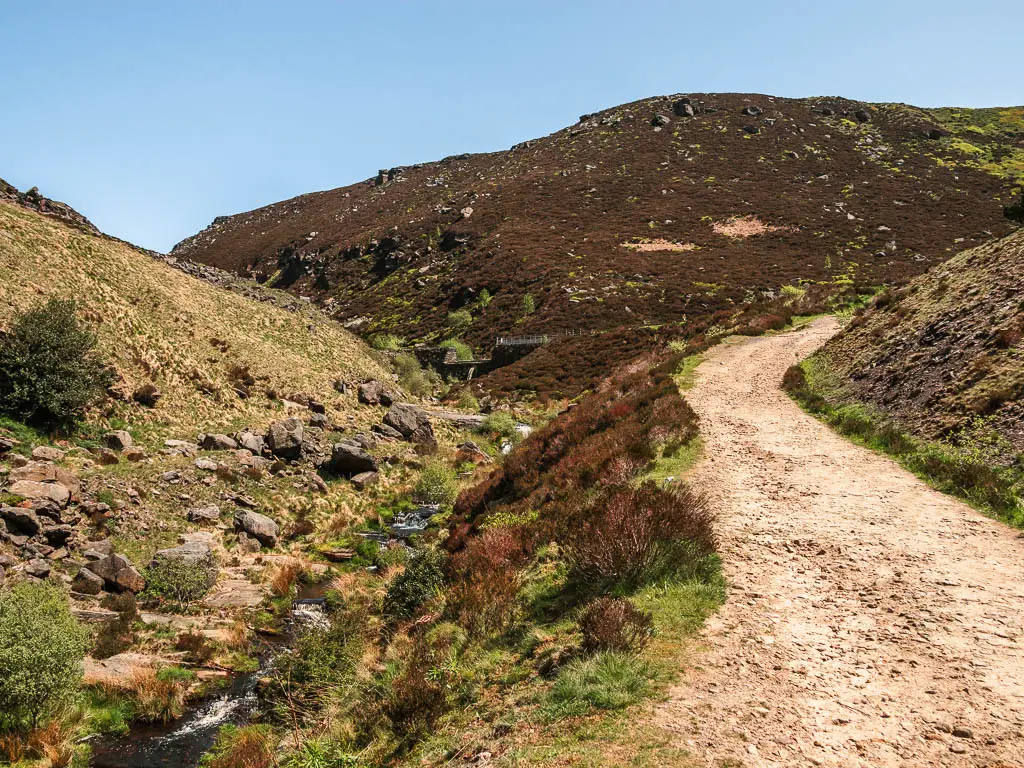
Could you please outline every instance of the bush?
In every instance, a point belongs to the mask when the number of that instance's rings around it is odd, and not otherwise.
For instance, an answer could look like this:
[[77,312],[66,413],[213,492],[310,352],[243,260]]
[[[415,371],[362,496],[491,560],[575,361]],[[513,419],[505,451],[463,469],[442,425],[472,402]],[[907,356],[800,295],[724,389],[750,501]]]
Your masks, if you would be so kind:
[[202,561],[191,559],[174,557],[157,559],[145,569],[146,589],[147,593],[180,605],[188,605],[200,599],[208,593],[217,580],[217,568],[211,557]]
[[590,652],[615,651],[620,652],[634,652],[643,648],[650,640],[653,630],[653,619],[650,613],[637,609],[628,599],[620,598],[602,597],[589,604],[579,619],[579,625],[583,638],[583,650]]
[[458,485],[454,471],[442,462],[430,462],[424,468],[418,479],[413,491],[413,498],[418,502],[424,504],[437,504],[444,508],[450,508],[458,494]]
[[495,412],[486,417],[481,428],[485,432],[507,438],[514,442],[518,442],[521,438],[521,434],[516,430],[517,424],[516,420],[510,413],[504,412]]
[[77,690],[82,677],[82,662],[86,649],[86,635],[70,612],[65,594],[50,584],[33,584],[22,582],[0,596],[0,728],[18,730],[38,727],[52,711]]
[[461,309],[448,314],[446,320],[446,327],[456,336],[460,336],[472,326],[473,322],[473,317],[470,311],[465,309]]
[[646,664],[635,657],[611,652],[573,661],[563,668],[548,695],[545,709],[548,716],[553,719],[587,715],[592,708],[606,710],[624,708],[642,699],[649,691],[650,670]]
[[796,393],[805,390],[807,386],[807,380],[806,373],[800,365],[793,365],[788,368],[784,374],[782,382],[783,390],[789,393]]
[[106,598],[104,607],[116,611],[118,615],[102,624],[94,637],[92,655],[98,659],[105,659],[122,652],[129,648],[134,641],[133,625],[140,617],[135,598],[131,593],[122,593]]
[[430,395],[441,383],[440,376],[432,370],[425,371],[420,365],[416,357],[411,353],[406,352],[395,355],[393,362],[400,384],[405,391],[419,397]]
[[703,556],[714,550],[716,541],[712,526],[713,515],[705,498],[682,485],[663,489],[651,481],[636,487],[630,485],[609,487],[591,504],[584,505],[571,516],[563,544],[566,559],[577,578],[594,583],[639,583],[693,564]]
[[441,551],[436,549],[425,549],[409,563],[404,572],[395,577],[389,585],[383,604],[382,611],[384,616],[392,620],[403,620],[411,618],[422,605],[437,595],[443,585],[445,557]]
[[469,630],[479,635],[505,628],[516,619],[516,601],[521,581],[519,569],[525,564],[525,552],[516,529],[492,527],[470,540],[465,548],[452,557],[453,583],[448,595],[449,602],[460,623]]
[[379,333],[370,337],[370,345],[372,349],[383,351],[396,351],[405,346],[405,340],[393,334],[383,333]]
[[51,299],[45,305],[37,306],[15,317],[8,332],[0,336],[0,410],[27,423],[47,428],[68,429],[81,421],[87,408],[102,398],[114,379],[97,352],[95,335],[81,327],[77,318],[75,302]]
[[522,297],[522,311],[524,316],[527,316],[535,312],[536,308],[535,300],[532,294],[528,293]]
[[443,637],[435,646],[422,634],[414,642],[403,669],[391,682],[384,705],[384,712],[391,722],[393,732],[413,741],[426,733],[449,708],[448,692],[456,678],[457,653]]

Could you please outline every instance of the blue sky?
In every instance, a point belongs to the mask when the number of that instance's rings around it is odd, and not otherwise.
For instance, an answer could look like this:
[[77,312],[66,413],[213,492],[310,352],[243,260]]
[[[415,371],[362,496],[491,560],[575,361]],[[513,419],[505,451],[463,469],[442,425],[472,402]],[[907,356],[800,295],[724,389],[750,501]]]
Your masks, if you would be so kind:
[[908,0],[711,2],[532,0],[305,2],[75,1],[0,0],[0,31],[4,56],[0,110],[0,176],[22,189],[32,186],[79,209],[106,232],[163,251],[220,215],[234,213],[310,191],[341,186],[369,177],[379,168],[437,159],[452,153],[499,150],[572,124],[580,114],[649,96],[681,92],[761,92],[785,96],[840,95],[872,101],[902,101],[919,105],[997,106],[1024,103],[1020,36],[1024,23],[1024,4],[1018,0]]

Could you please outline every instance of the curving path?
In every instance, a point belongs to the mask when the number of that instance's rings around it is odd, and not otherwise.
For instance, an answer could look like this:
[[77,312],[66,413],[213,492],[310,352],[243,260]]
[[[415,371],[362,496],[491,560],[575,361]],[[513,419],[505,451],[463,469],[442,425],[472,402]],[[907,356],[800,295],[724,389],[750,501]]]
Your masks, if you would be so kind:
[[710,352],[687,399],[701,417],[707,457],[695,468],[692,481],[711,496],[719,512],[730,598],[704,630],[705,649],[694,668],[658,710],[658,720],[699,764],[713,766],[983,766],[994,768],[1024,767],[1024,542],[1019,533],[930,488],[888,459],[850,443],[802,411],[778,388],[786,367],[810,354],[838,330],[836,322],[829,317],[787,334],[726,342]]

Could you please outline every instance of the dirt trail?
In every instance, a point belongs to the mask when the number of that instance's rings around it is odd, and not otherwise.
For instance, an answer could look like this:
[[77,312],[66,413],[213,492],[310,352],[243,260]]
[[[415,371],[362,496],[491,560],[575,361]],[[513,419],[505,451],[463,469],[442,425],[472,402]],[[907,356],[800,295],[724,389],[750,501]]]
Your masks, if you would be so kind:
[[778,387],[785,368],[813,351],[838,329],[834,320],[825,319],[792,333],[725,343],[712,351],[698,370],[696,386],[686,397],[701,417],[707,456],[694,471],[693,482],[711,495],[719,513],[726,570],[732,589],[728,602],[705,629],[706,652],[658,711],[658,719],[699,763],[715,766],[1024,766],[1024,542],[1016,532],[931,489],[890,460],[850,443],[799,409]]

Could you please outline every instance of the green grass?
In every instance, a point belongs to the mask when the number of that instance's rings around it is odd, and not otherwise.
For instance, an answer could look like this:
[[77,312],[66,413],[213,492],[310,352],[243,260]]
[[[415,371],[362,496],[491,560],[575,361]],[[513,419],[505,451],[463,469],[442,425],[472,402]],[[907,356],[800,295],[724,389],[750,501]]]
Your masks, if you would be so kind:
[[649,470],[639,478],[637,482],[653,481],[660,484],[670,479],[676,480],[684,476],[697,462],[703,454],[704,444],[700,437],[695,437],[683,445],[659,449],[659,455]]
[[1024,455],[1018,454],[1011,463],[1005,460],[1006,447],[995,432],[987,426],[984,419],[977,419],[946,442],[923,439],[913,435],[885,415],[852,398],[819,354],[800,363],[807,384],[789,393],[804,409],[856,443],[889,456],[937,490],[959,498],[985,514],[1017,528],[1024,528]]
[[647,696],[651,689],[651,679],[654,675],[653,667],[640,657],[617,653],[604,653],[573,661],[563,669],[545,698],[543,713],[550,720],[583,716],[594,710],[608,710],[621,709],[638,702]]

